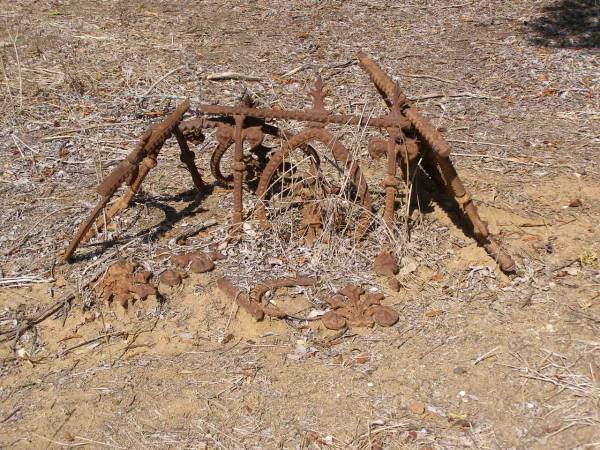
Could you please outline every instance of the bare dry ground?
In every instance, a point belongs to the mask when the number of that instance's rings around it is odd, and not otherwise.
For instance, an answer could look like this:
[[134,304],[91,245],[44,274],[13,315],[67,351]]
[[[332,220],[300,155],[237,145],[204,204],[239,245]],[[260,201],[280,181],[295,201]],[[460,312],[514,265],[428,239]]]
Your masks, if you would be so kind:
[[[600,449],[600,198],[599,8],[597,0],[477,1],[137,1],[12,1],[0,1],[0,339],[0,445],[4,448],[253,448],[448,449],[453,448]],[[247,88],[261,105],[303,109],[316,70],[332,90],[327,107],[338,112],[385,111],[371,84],[353,60],[361,48],[379,61],[454,145],[454,161],[494,233],[519,263],[517,274],[507,278],[437,203],[427,199],[411,217],[411,238],[398,237],[403,289],[394,293],[372,273],[370,258],[383,243],[374,235],[355,250],[323,246],[307,249],[270,240],[250,220],[245,237],[222,248],[227,257],[212,274],[193,275],[162,302],[139,302],[127,311],[99,303],[89,286],[117,258],[137,260],[156,273],[168,265],[156,253],[183,249],[170,239],[185,228],[215,217],[220,223],[187,242],[186,249],[224,242],[231,194],[217,186],[210,197],[197,197],[171,141],[135,203],[122,215],[107,244],[82,247],[74,264],[63,264],[58,255],[95,200],[94,187],[129,150],[144,128],[184,99],[232,105]],[[268,274],[295,271],[320,276],[323,287],[338,288],[350,279],[383,292],[402,318],[393,328],[353,329],[333,341],[318,322],[268,320],[258,323],[215,289],[215,279],[225,272],[247,288]],[[377,179],[378,165],[368,161],[366,143],[356,130],[335,129],[364,161],[366,172]],[[287,302],[298,311],[322,307],[315,292],[291,293]],[[37,325],[28,328],[28,319],[37,316],[70,291],[78,295]],[[259,81],[207,81],[207,74],[231,70],[256,77]],[[198,147],[198,162],[206,174],[210,147]]]

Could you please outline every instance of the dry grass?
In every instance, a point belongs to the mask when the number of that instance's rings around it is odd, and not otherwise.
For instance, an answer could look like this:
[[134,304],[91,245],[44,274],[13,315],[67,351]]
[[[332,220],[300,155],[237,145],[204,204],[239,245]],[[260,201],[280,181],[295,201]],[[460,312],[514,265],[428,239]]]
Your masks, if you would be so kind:
[[[557,18],[578,16],[576,2],[388,2],[111,2],[28,2],[0,2],[0,333],[9,339],[0,345],[0,445],[13,448],[89,447],[136,448],[420,448],[547,448],[590,449],[600,445],[598,364],[600,219],[597,151],[599,140],[598,56],[593,33]],[[248,91],[260,105],[299,109],[308,105],[306,93],[318,71],[332,91],[325,102],[331,111],[369,116],[386,113],[375,91],[353,59],[360,48],[381,62],[455,147],[454,161],[481,208],[482,216],[519,262],[519,274],[507,279],[456,225],[456,216],[422,179],[399,192],[397,229],[387,230],[377,213],[365,240],[355,240],[351,228],[333,231],[340,215],[353,217],[361,211],[348,193],[348,178],[325,160],[322,169],[343,188],[325,203],[324,234],[310,247],[303,240],[297,211],[282,198],[268,234],[251,217],[240,237],[233,239],[229,228],[231,195],[217,187],[210,197],[196,197],[173,143],[167,144],[136,201],[115,221],[117,227],[79,251],[75,264],[63,266],[57,256],[96,199],[94,187],[127,153],[144,129],[183,99],[231,105]],[[320,277],[319,287],[291,293],[317,311],[324,307],[323,296],[351,281],[387,293],[387,301],[401,313],[401,322],[392,329],[353,330],[333,340],[312,321],[253,321],[213,287],[216,276],[224,274],[246,289],[262,279],[296,273]],[[119,258],[135,259],[157,274],[169,264],[157,255],[217,247],[227,255],[215,274],[191,278],[162,302],[144,304],[126,316],[97,302],[89,287]],[[331,129],[361,164],[375,203],[381,211],[383,164],[369,159],[366,146],[371,131],[341,125]],[[390,243],[402,262],[402,292],[394,293],[372,271],[372,257]],[[180,245],[173,237],[212,218],[219,222]],[[206,174],[213,138],[195,149],[199,165]],[[245,80],[214,80],[222,72],[240,73]],[[245,193],[245,212],[252,214],[257,199]],[[288,161],[307,166],[296,156]]]

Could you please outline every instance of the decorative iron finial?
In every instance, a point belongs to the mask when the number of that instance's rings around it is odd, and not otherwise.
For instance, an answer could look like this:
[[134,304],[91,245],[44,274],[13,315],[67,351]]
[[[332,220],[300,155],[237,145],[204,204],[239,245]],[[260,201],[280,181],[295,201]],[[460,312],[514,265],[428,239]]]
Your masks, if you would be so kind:
[[327,95],[327,92],[325,91],[323,82],[321,77],[319,73],[313,89],[309,91],[309,95],[312,97],[313,109],[315,111],[320,111],[324,112],[326,111],[324,103],[324,99]]

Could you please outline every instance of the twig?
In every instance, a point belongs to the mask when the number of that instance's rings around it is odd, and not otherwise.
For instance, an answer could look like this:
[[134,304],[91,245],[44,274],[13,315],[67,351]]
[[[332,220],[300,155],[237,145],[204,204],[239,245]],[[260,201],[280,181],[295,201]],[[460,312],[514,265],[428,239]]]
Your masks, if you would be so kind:
[[491,350],[477,357],[473,363],[473,365],[476,365],[485,360],[495,355],[494,352],[500,347],[496,347]]
[[[336,69],[348,67],[357,64],[357,61],[353,59],[347,61],[334,63],[323,66],[324,68],[331,69]],[[299,72],[312,68],[317,66],[311,64],[304,64],[293,69],[281,75],[282,78],[286,78]]]
[[16,329],[6,332],[0,332],[0,335],[5,335],[0,338],[0,342],[4,342],[15,338],[35,325],[43,321],[64,307],[65,302],[71,302],[75,297],[74,293],[70,293],[66,294],[50,306],[48,308],[32,318],[26,319],[24,324]]
[[172,245],[175,244],[181,240],[188,238],[196,234],[200,231],[207,228],[212,226],[218,223],[216,219],[212,218],[200,224],[190,228],[177,235],[176,237],[172,238],[168,243]]
[[490,142],[480,141],[473,141],[454,139],[445,139],[449,142],[458,143],[470,144],[479,145],[486,145],[490,146],[505,147],[509,149],[510,145]]
[[13,46],[17,65],[18,72],[19,86],[19,104],[21,109],[23,106],[23,95],[22,78],[22,74],[20,60],[17,48],[16,43],[18,36],[18,32],[13,39],[12,32],[11,34],[9,30],[9,35],[12,41]]
[[482,154],[473,154],[459,153],[453,152],[452,156],[468,157],[475,158],[485,158],[498,160],[510,162],[519,164],[528,165],[535,165],[545,167],[551,166],[548,164],[546,164],[535,161],[522,161],[516,158],[512,157],[501,157],[492,155]]
[[250,75],[234,72],[226,71],[228,72],[215,73],[207,75],[206,79],[210,81],[238,80],[251,81],[262,81],[262,78]]
[[180,70],[186,67],[183,65],[178,67],[177,67],[168,72],[151,85],[149,89],[140,97],[139,96],[139,100],[141,100],[145,99],[158,84],[171,75]]
[[469,92],[459,92],[457,93],[452,93],[448,94],[444,93],[433,93],[420,96],[409,97],[410,100],[415,101],[425,100],[429,99],[438,98],[463,98],[463,97],[476,99],[480,99],[497,100],[502,99],[499,97],[495,97],[478,94],[473,93]]
[[21,407],[19,406],[14,409],[6,416],[0,421],[0,423],[4,423],[6,422],[17,413],[20,411]]
[[[76,409],[76,407],[66,413],[66,417],[59,427],[57,428],[51,437],[52,441],[55,438],[60,431],[66,424],[69,421]],[[45,449],[48,449],[52,443],[51,441],[46,445]]]
[[62,352],[61,352],[60,356],[63,356],[73,350],[94,342],[98,341],[99,340],[111,337],[120,336],[125,334],[125,332],[121,331],[117,331],[119,332],[107,333],[109,334],[104,334],[95,338],[90,339],[80,343],[74,345],[66,349]]
[[24,277],[6,278],[0,278],[0,286],[5,287],[12,287],[13,284],[19,287],[31,284],[38,283],[49,283],[55,281],[53,278],[44,279],[42,278],[38,278],[31,276],[22,276]]

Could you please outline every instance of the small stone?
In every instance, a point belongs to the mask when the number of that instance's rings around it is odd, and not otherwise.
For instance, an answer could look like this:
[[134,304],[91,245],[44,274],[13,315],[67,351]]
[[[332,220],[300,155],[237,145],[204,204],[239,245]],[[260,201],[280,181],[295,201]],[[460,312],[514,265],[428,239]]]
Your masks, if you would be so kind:
[[374,311],[372,317],[375,322],[380,326],[385,327],[390,327],[397,323],[399,319],[399,315],[395,310],[390,307],[384,306],[378,306],[374,307]]
[[224,345],[230,342],[234,337],[235,336],[231,333],[229,333],[225,335],[220,343]]
[[370,359],[370,357],[368,353],[366,352],[362,352],[354,358],[357,363],[359,364],[363,364],[367,363]]
[[321,320],[322,320],[323,325],[327,328],[331,330],[338,330],[343,329],[346,325],[346,319],[339,314],[333,311],[329,311],[323,315]]
[[383,251],[375,257],[374,264],[374,270],[377,275],[390,277],[395,275],[399,272],[399,267],[394,256],[388,251]]
[[457,367],[453,369],[453,373],[458,375],[462,375],[466,373],[467,371],[463,368],[461,367]]
[[183,254],[179,255],[175,255],[170,258],[171,261],[175,267],[182,268],[186,268],[188,265],[191,259],[189,254]]
[[408,407],[411,412],[412,413],[416,415],[420,415],[424,413],[425,411],[425,404],[422,402],[418,401],[414,401],[410,403]]
[[167,270],[161,274],[159,279],[161,283],[166,285],[170,287],[174,287],[179,285],[182,281],[182,278],[180,274],[172,270]]
[[205,255],[199,254],[192,259],[191,271],[195,273],[203,273],[211,271],[215,268],[215,264],[210,258]]
[[435,308],[425,312],[425,317],[429,318],[433,318],[442,315],[444,312],[438,309],[435,309]]
[[136,273],[132,275],[132,281],[136,283],[148,283],[151,277],[152,277],[152,273],[153,272],[146,271],[142,272]]
[[543,431],[546,433],[551,434],[549,433],[554,433],[561,429],[562,425],[561,422],[557,421],[552,421],[554,422],[548,422],[543,425]]
[[570,201],[568,206],[572,208],[577,208],[582,206],[582,202],[580,199],[576,198],[571,200]]
[[391,290],[395,292],[399,292],[401,290],[402,286],[402,285],[398,279],[394,277],[391,277],[388,281],[388,286]]
[[66,431],[63,434],[64,439],[69,442],[73,442],[75,439],[73,435],[70,432]]

